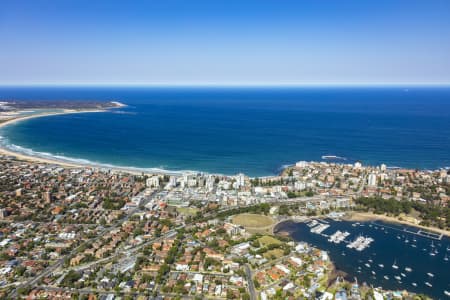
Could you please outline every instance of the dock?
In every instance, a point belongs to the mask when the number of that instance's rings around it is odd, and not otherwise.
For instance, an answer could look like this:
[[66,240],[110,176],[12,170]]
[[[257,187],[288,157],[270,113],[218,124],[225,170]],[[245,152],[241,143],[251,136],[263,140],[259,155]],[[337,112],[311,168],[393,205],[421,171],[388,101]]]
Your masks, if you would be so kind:
[[376,221],[372,221],[371,223],[378,226],[391,229],[400,232],[405,232],[410,234],[427,238],[435,240],[442,240],[444,234],[440,234],[428,231],[418,228],[418,230],[416,231],[411,230],[405,227],[399,228],[391,226],[378,223]]

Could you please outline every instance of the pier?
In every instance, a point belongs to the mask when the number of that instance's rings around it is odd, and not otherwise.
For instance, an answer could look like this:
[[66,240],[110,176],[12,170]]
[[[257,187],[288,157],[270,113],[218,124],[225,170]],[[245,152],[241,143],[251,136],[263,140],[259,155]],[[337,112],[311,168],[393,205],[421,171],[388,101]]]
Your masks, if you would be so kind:
[[435,240],[442,240],[443,236],[443,234],[434,233],[432,232],[426,231],[422,229],[418,229],[417,231],[413,231],[405,227],[399,228],[395,228],[397,227],[376,223],[378,222],[372,221],[371,223],[378,226],[391,229],[396,231],[409,233],[410,234],[427,238]]

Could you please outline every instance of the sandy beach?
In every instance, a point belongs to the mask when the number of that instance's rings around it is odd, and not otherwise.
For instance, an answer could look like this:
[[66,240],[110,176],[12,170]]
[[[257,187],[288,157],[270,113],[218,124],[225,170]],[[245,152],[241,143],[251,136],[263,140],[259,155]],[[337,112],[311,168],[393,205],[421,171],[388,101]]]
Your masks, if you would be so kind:
[[[176,175],[174,176],[181,175],[182,171],[170,171],[159,169],[151,169],[147,170],[136,168],[136,169],[129,167],[110,166],[101,164],[89,163],[79,163],[57,159],[47,158],[29,155],[7,149],[0,144],[0,155],[16,157],[19,160],[33,162],[59,165],[66,168],[78,168],[82,167],[107,169],[120,172],[124,172],[137,175],[141,175],[142,173],[149,174]],[[5,121],[0,123],[0,128],[19,122],[35,118],[58,115],[82,113],[96,113],[109,111],[104,109],[88,110],[76,110],[66,109],[59,112],[54,112],[38,113],[30,115],[14,117]],[[118,107],[126,106],[122,104]]]
[[350,221],[358,221],[362,222],[364,221],[379,220],[384,222],[401,224],[415,227],[440,234],[450,237],[450,231],[438,228],[432,227],[428,227],[417,224],[403,220],[401,220],[398,218],[389,216],[370,213],[362,212],[349,212],[344,219]]
[[[34,156],[31,156],[16,152],[10,150],[5,148],[0,145],[0,155],[13,156],[20,160],[28,161],[33,162],[37,162],[51,164],[57,164],[66,167],[86,167],[86,165],[67,162]],[[5,121],[0,124],[0,128],[19,122],[35,118],[50,116],[69,114],[84,113],[91,113],[104,112],[107,110],[63,110],[60,112],[56,112],[38,113],[30,115],[24,116],[14,117]]]

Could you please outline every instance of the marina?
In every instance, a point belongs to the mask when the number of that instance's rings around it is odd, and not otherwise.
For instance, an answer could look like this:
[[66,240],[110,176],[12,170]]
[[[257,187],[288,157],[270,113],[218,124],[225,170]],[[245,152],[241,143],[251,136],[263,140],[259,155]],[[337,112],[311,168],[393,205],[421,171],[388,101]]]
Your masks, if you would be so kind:
[[401,225],[379,222],[358,222],[338,221],[330,219],[315,219],[305,223],[286,222],[281,224],[279,230],[287,229],[295,240],[307,242],[328,252],[330,257],[337,269],[346,273],[349,279],[357,278],[359,282],[374,286],[383,286],[393,290],[397,289],[401,290],[406,289],[413,292],[426,294],[436,299],[446,299],[445,291],[450,289],[450,281],[448,277],[450,246],[450,241],[448,237],[425,234],[416,228],[400,226]]
[[350,233],[346,231],[347,232],[342,232],[338,230],[334,234],[329,237],[328,241],[331,242],[338,244],[344,241],[345,241],[346,237],[347,237],[351,234]]
[[357,238],[352,242],[347,245],[347,248],[354,249],[358,251],[362,251],[363,250],[370,246],[370,242],[371,243],[375,240],[369,237],[368,238],[366,237],[360,236]]

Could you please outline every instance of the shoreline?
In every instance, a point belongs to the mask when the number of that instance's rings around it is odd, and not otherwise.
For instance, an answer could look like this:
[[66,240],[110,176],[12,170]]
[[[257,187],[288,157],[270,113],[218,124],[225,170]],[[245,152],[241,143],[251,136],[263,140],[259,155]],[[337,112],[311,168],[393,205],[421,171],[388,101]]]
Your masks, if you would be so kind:
[[[56,157],[50,154],[46,158],[45,155],[41,156],[37,151],[35,155],[25,153],[11,149],[0,143],[0,155],[16,157],[19,160],[31,162],[36,162],[60,165],[64,167],[75,168],[85,167],[92,168],[99,168],[135,174],[169,175],[178,176],[188,173],[207,173],[222,176],[232,176],[219,173],[212,173],[195,170],[168,170],[155,167],[140,167],[113,165],[106,163],[98,163],[90,161],[86,159],[67,157]],[[118,106],[113,107],[94,109],[69,109],[59,108],[60,111],[52,112],[40,112],[27,115],[20,115],[27,110],[14,111],[19,114],[18,116],[13,116],[9,119],[0,120],[0,128],[23,121],[35,118],[60,115],[83,113],[92,113],[107,112],[111,109],[124,107],[127,105],[115,101],[111,101]],[[286,171],[295,166],[295,164],[287,164],[279,171],[278,176],[282,176]],[[271,175],[261,176],[250,176],[250,178],[259,178],[276,176],[276,174]],[[34,110],[46,110],[40,108]],[[34,152],[32,149],[28,149]],[[448,167],[442,167],[445,169]],[[406,223],[404,223],[410,225],[412,224]]]
[[443,235],[450,238],[450,231],[434,227],[429,227],[418,224],[414,224],[414,223],[403,220],[399,220],[398,218],[389,216],[370,213],[362,212],[352,212],[344,216],[343,220],[350,221],[358,221],[362,222],[367,221],[377,221],[375,220],[382,221],[388,223],[400,224],[409,226],[425,230],[431,232]]
[[[61,161],[56,159],[54,160],[48,158],[44,158],[37,156],[33,156],[13,151],[4,147],[4,146],[0,144],[0,155],[13,156],[20,160],[32,162],[38,162],[50,164],[57,164],[66,167],[86,167],[86,165],[68,162]],[[23,116],[14,117],[5,121],[0,123],[0,128],[20,122],[36,118],[43,117],[59,115],[71,114],[82,113],[90,113],[105,112],[108,110],[71,110],[63,110],[60,112],[55,112],[39,113]]]
[[[90,162],[83,163],[72,162],[69,157],[68,160],[42,157],[37,155],[30,155],[19,152],[17,152],[7,148],[0,144],[0,155],[15,157],[18,160],[36,163],[41,163],[59,165],[68,168],[92,168],[107,169],[113,171],[125,172],[136,175],[147,174],[175,175],[179,175],[185,172],[190,172],[188,171],[169,171],[155,168],[154,170],[150,168],[148,170],[130,167],[110,166],[105,164]],[[61,109],[61,111],[55,112],[50,112],[38,113],[29,115],[13,117],[12,118],[0,123],[0,128],[24,121],[36,118],[51,116],[82,113],[93,113],[108,112],[108,109],[87,109],[85,110],[81,109],[77,110],[73,109]]]
[[[422,225],[416,224],[406,221],[397,219],[397,218],[384,215],[380,215],[371,213],[359,212],[349,212],[341,219],[345,221],[355,222],[359,222],[380,221],[388,223],[400,225],[404,225],[416,228],[425,230],[432,233],[441,234],[446,237],[450,238],[450,231],[434,227],[427,227]],[[273,225],[273,229],[272,231],[273,235],[281,235],[288,236],[292,233],[286,230],[282,231],[274,232],[277,226],[286,222],[294,222],[296,223],[301,222],[305,222],[305,220],[296,220],[291,218],[277,222]],[[312,217],[320,220],[321,216],[317,217]]]

